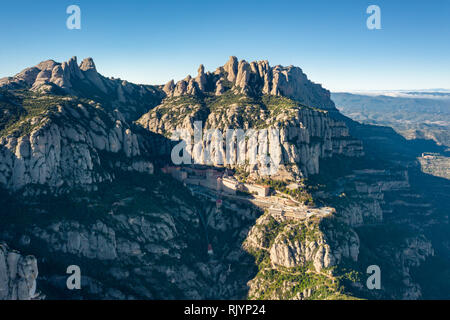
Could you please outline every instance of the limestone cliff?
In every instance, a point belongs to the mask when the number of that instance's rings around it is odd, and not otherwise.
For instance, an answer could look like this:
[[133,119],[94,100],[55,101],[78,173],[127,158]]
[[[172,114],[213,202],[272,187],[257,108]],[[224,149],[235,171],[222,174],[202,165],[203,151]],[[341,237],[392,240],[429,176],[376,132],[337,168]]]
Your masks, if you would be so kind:
[[36,287],[36,279],[38,276],[38,270],[36,257],[30,256],[22,256],[18,251],[12,250],[4,243],[0,243],[0,300],[28,300],[41,298],[40,293],[37,292]]
[[322,222],[315,219],[309,219],[305,221],[278,220],[268,213],[264,213],[255,223],[243,245],[246,250],[255,256],[259,271],[255,277],[249,283],[249,299],[347,299],[352,297],[341,288],[339,278],[349,277],[350,274],[337,275],[335,268],[347,260],[354,262],[358,261],[359,247],[359,239],[356,233],[350,228],[336,228],[340,226],[334,222],[334,228],[320,226]]
[[[168,137],[174,137],[176,131],[183,131],[180,137],[188,142],[187,150],[196,163],[236,167],[239,159],[250,159],[252,152],[261,156],[267,152],[272,159],[277,159],[283,170],[289,167],[293,168],[294,175],[306,176],[319,173],[319,160],[339,154],[350,157],[360,157],[363,153],[361,143],[350,136],[345,124],[331,116],[328,111],[336,112],[327,90],[309,81],[298,67],[270,67],[266,61],[249,63],[242,61],[238,63],[236,58],[232,57],[226,65],[217,69],[214,73],[204,73],[203,65],[199,69],[199,75],[195,78],[188,77],[175,85],[172,81],[164,87],[167,97],[162,103],[141,117],[138,121],[143,127]],[[262,129],[258,136],[243,143],[238,150],[233,153],[230,159],[226,157],[227,147],[223,142],[227,129]],[[201,122],[203,139],[200,143],[194,143],[195,121]],[[259,159],[254,163],[244,169],[261,174],[263,165]],[[221,130],[222,136],[209,133],[213,130]],[[221,85],[228,82],[228,90]],[[208,152],[209,158],[204,156]]]
[[51,187],[55,190],[76,186],[84,186],[88,187],[103,181],[113,181],[113,169],[153,173],[153,166],[148,155],[151,151],[149,147],[149,143],[130,126],[119,111],[107,112],[97,103],[67,97],[34,94],[25,97],[19,96],[21,102],[16,107],[22,110],[18,121],[11,125],[6,124],[1,130],[0,145],[0,184],[7,189],[18,190],[28,185],[39,185]]

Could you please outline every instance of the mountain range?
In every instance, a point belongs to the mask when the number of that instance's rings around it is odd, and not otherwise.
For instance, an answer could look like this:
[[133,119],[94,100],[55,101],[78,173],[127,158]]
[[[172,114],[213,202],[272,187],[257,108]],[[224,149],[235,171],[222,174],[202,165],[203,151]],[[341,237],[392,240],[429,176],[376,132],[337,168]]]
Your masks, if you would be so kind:
[[[162,85],[139,85],[101,75],[90,57],[78,64],[75,57],[66,62],[44,61],[11,77],[0,79],[0,242],[0,299],[176,299],[396,299],[449,298],[450,242],[448,236],[449,180],[424,174],[416,157],[422,153],[443,149],[433,141],[407,140],[389,127],[359,123],[341,114],[335,106],[329,91],[310,81],[299,67],[270,66],[268,61],[249,62],[232,57],[212,73],[200,66],[196,75]],[[272,193],[263,199],[243,192],[232,195],[219,194],[190,184],[166,173],[172,165],[173,131],[180,130],[193,134],[195,121],[201,121],[205,135],[209,129],[279,130],[279,137],[266,150],[262,142],[246,140],[241,151],[245,157],[253,148],[281,160],[280,169],[269,177],[262,175],[260,163],[239,165],[214,161],[224,151],[216,149],[211,162],[204,162],[202,155],[193,153],[194,145],[186,146],[199,165],[173,170],[218,170],[244,185],[267,185]],[[70,291],[66,286],[66,268],[78,264],[82,274],[82,289]],[[372,290],[366,286],[367,267],[378,265],[382,271],[381,289]],[[296,212],[294,217],[278,213],[275,207],[284,206]],[[201,141],[203,149],[215,141]]]

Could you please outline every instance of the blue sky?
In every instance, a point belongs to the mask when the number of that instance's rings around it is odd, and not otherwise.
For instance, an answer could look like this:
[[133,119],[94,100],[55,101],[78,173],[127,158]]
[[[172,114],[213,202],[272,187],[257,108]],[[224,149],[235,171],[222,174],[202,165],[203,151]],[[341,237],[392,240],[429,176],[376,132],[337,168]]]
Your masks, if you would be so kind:
[[[0,77],[12,75],[43,60],[64,61],[75,55],[80,60],[89,56],[93,57],[99,72],[106,76],[113,76],[139,83],[158,84],[196,74],[198,65],[202,63],[211,71],[224,64],[231,54],[249,61],[268,59],[271,65],[299,65],[310,79],[333,91],[450,88],[450,0],[413,1],[399,0],[380,1],[346,0],[337,1],[233,0],[152,1],[148,0],[72,1],[59,0],[51,1],[1,1],[0,9]],[[66,25],[66,8],[73,3],[81,7],[81,30],[67,30]],[[370,30],[366,28],[367,8],[371,3],[381,7],[381,30]]]

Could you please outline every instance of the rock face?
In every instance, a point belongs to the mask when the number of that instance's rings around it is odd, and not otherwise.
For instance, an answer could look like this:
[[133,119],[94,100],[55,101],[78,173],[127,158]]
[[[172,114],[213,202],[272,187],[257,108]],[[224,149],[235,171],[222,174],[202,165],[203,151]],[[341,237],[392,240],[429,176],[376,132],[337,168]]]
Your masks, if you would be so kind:
[[324,194],[320,192],[315,194],[315,198],[324,199],[340,198],[335,195],[340,195],[349,201],[345,202],[342,206],[338,203],[335,204],[340,213],[341,219],[347,224],[353,227],[359,227],[367,224],[382,223],[386,214],[388,218],[390,214],[395,208],[390,203],[385,201],[386,194],[409,193],[411,198],[418,197],[409,191],[408,175],[406,170],[402,168],[388,168],[381,170],[375,170],[371,169],[361,170],[355,170],[350,174],[341,176],[338,183],[340,187],[336,190],[330,190]]
[[321,227],[319,222],[314,220],[296,221],[277,221],[270,213],[266,213],[256,221],[243,245],[244,249],[258,257],[266,257],[256,261],[262,261],[259,267],[260,271],[249,283],[249,297],[253,299],[307,299],[314,295],[316,299],[326,299],[332,296],[337,299],[344,295],[335,285],[337,281],[331,269],[344,262],[353,263],[358,261],[360,241],[358,235],[348,227],[338,228]]
[[264,94],[268,95],[283,96],[298,101],[303,104],[326,110],[336,110],[334,104],[330,98],[330,92],[318,84],[311,82],[299,67],[290,66],[286,67],[280,66],[271,67],[267,61],[248,62],[244,60],[239,61],[236,57],[232,56],[224,66],[220,67],[213,73],[210,72],[204,73],[204,68],[202,64],[198,70],[198,76],[195,78],[188,77],[174,84],[173,80],[164,86],[164,90],[169,97],[210,92],[220,95],[229,90],[236,94],[242,93],[256,95]]
[[36,258],[32,256],[22,256],[19,252],[9,249],[7,245],[0,242],[0,300],[26,300],[37,299],[39,295],[36,290],[36,279],[38,275],[38,270]]
[[[119,111],[108,113],[97,104],[82,103],[73,98],[65,98],[56,102],[48,100],[49,109],[40,114],[22,121],[22,126],[6,135],[0,137],[0,185],[15,191],[32,184],[47,186],[54,189],[67,187],[80,186],[88,187],[104,181],[112,181],[114,168],[130,171],[153,173],[153,164],[149,159],[148,154],[152,152],[147,142],[129,126]],[[114,155],[117,159],[105,158],[104,154]]]
[[[271,67],[267,61],[252,62],[238,61],[236,57],[231,57],[229,61],[213,73],[205,72],[202,64],[195,79],[189,76],[175,84],[172,80],[162,88],[168,97],[161,104],[141,117],[137,122],[150,131],[177,139],[181,138],[187,142],[187,150],[194,163],[235,167],[239,166],[239,159],[250,164],[244,169],[260,175],[269,174],[273,177],[280,173],[284,176],[286,166],[298,167],[296,174],[303,176],[319,173],[319,160],[336,155],[355,157],[363,155],[361,143],[350,136],[345,124],[331,116],[336,110],[328,91],[308,80],[299,67]],[[237,142],[236,136],[230,139],[228,146],[225,140],[227,129],[260,129],[259,133],[243,142]],[[196,121],[200,121],[203,140],[197,143],[194,138]],[[264,163],[266,154],[270,154],[270,164]],[[210,133],[215,130],[220,130],[222,134]],[[176,131],[180,131],[177,137],[174,137]],[[227,157],[227,151],[231,153],[231,157]]]
[[[234,212],[224,207],[218,215],[215,206],[205,199],[193,197],[189,191],[180,184],[163,176],[153,175],[143,179],[134,180],[127,174],[108,184],[100,186],[98,190],[85,193],[72,192],[64,196],[64,204],[60,206],[49,206],[28,204],[25,197],[19,201],[22,213],[20,217],[14,211],[7,215],[14,200],[0,198],[0,204],[6,213],[2,218],[7,224],[0,224],[0,236],[10,243],[15,242],[30,249],[42,259],[43,267],[39,277],[47,297],[59,299],[193,299],[244,298],[248,289],[246,284],[254,272],[249,266],[252,262],[251,257],[241,248],[246,232],[260,213],[257,209],[242,205]],[[65,270],[70,265],[78,265],[81,270],[81,290],[67,290]],[[206,252],[210,242],[218,253],[213,260]],[[22,219],[33,219],[34,224],[21,224]],[[207,231],[202,222],[209,216]],[[52,201],[59,201],[57,196]],[[209,236],[209,242],[204,237]]]
[[286,238],[284,232],[287,234],[300,231],[296,227],[294,231],[294,226],[290,226],[282,233],[278,234],[269,250],[271,262],[276,265],[291,268],[307,264],[312,261],[315,271],[319,272],[323,269],[339,264],[342,257],[347,258],[351,258],[355,261],[357,261],[359,249],[359,240],[356,234],[352,234],[345,242],[339,243],[334,246],[335,252],[332,251],[323,234],[318,235],[318,239],[305,239],[293,241]]
[[430,174],[450,180],[450,157],[438,156],[425,157],[421,156],[423,157],[418,158],[423,172]]
[[[236,167],[239,163],[239,159],[244,159],[251,164],[246,169],[251,172],[257,172],[261,174],[264,166],[259,159],[265,155],[267,149],[272,159],[282,166],[295,164],[300,170],[299,174],[305,176],[319,173],[319,160],[337,155],[356,157],[363,155],[362,146],[360,142],[349,135],[348,129],[342,121],[336,120],[324,111],[298,105],[295,101],[289,99],[266,96],[262,100],[232,94],[215,98],[214,102],[204,102],[198,99],[178,97],[166,99],[162,104],[151,110],[139,119],[138,123],[150,131],[170,137],[178,132],[180,137],[188,143],[186,149],[195,163],[221,165]],[[239,143],[236,136],[226,142],[228,129],[240,129],[248,132],[251,129],[260,131],[248,139]],[[203,140],[195,142],[195,121],[200,121],[201,126],[200,130]],[[213,130],[220,130],[220,135],[214,134]],[[231,152],[231,157],[227,157],[227,151]]]

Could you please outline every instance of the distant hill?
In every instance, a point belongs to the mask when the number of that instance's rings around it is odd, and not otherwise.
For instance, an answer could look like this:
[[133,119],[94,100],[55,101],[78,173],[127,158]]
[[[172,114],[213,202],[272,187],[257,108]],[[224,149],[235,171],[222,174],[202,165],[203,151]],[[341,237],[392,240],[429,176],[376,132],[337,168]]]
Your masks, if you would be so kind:
[[384,93],[370,94],[334,93],[331,96],[337,107],[344,114],[353,119],[364,123],[389,126],[408,139],[431,139],[442,145],[450,146],[450,92],[445,90],[427,91],[429,90],[421,90],[419,91],[389,92]]

